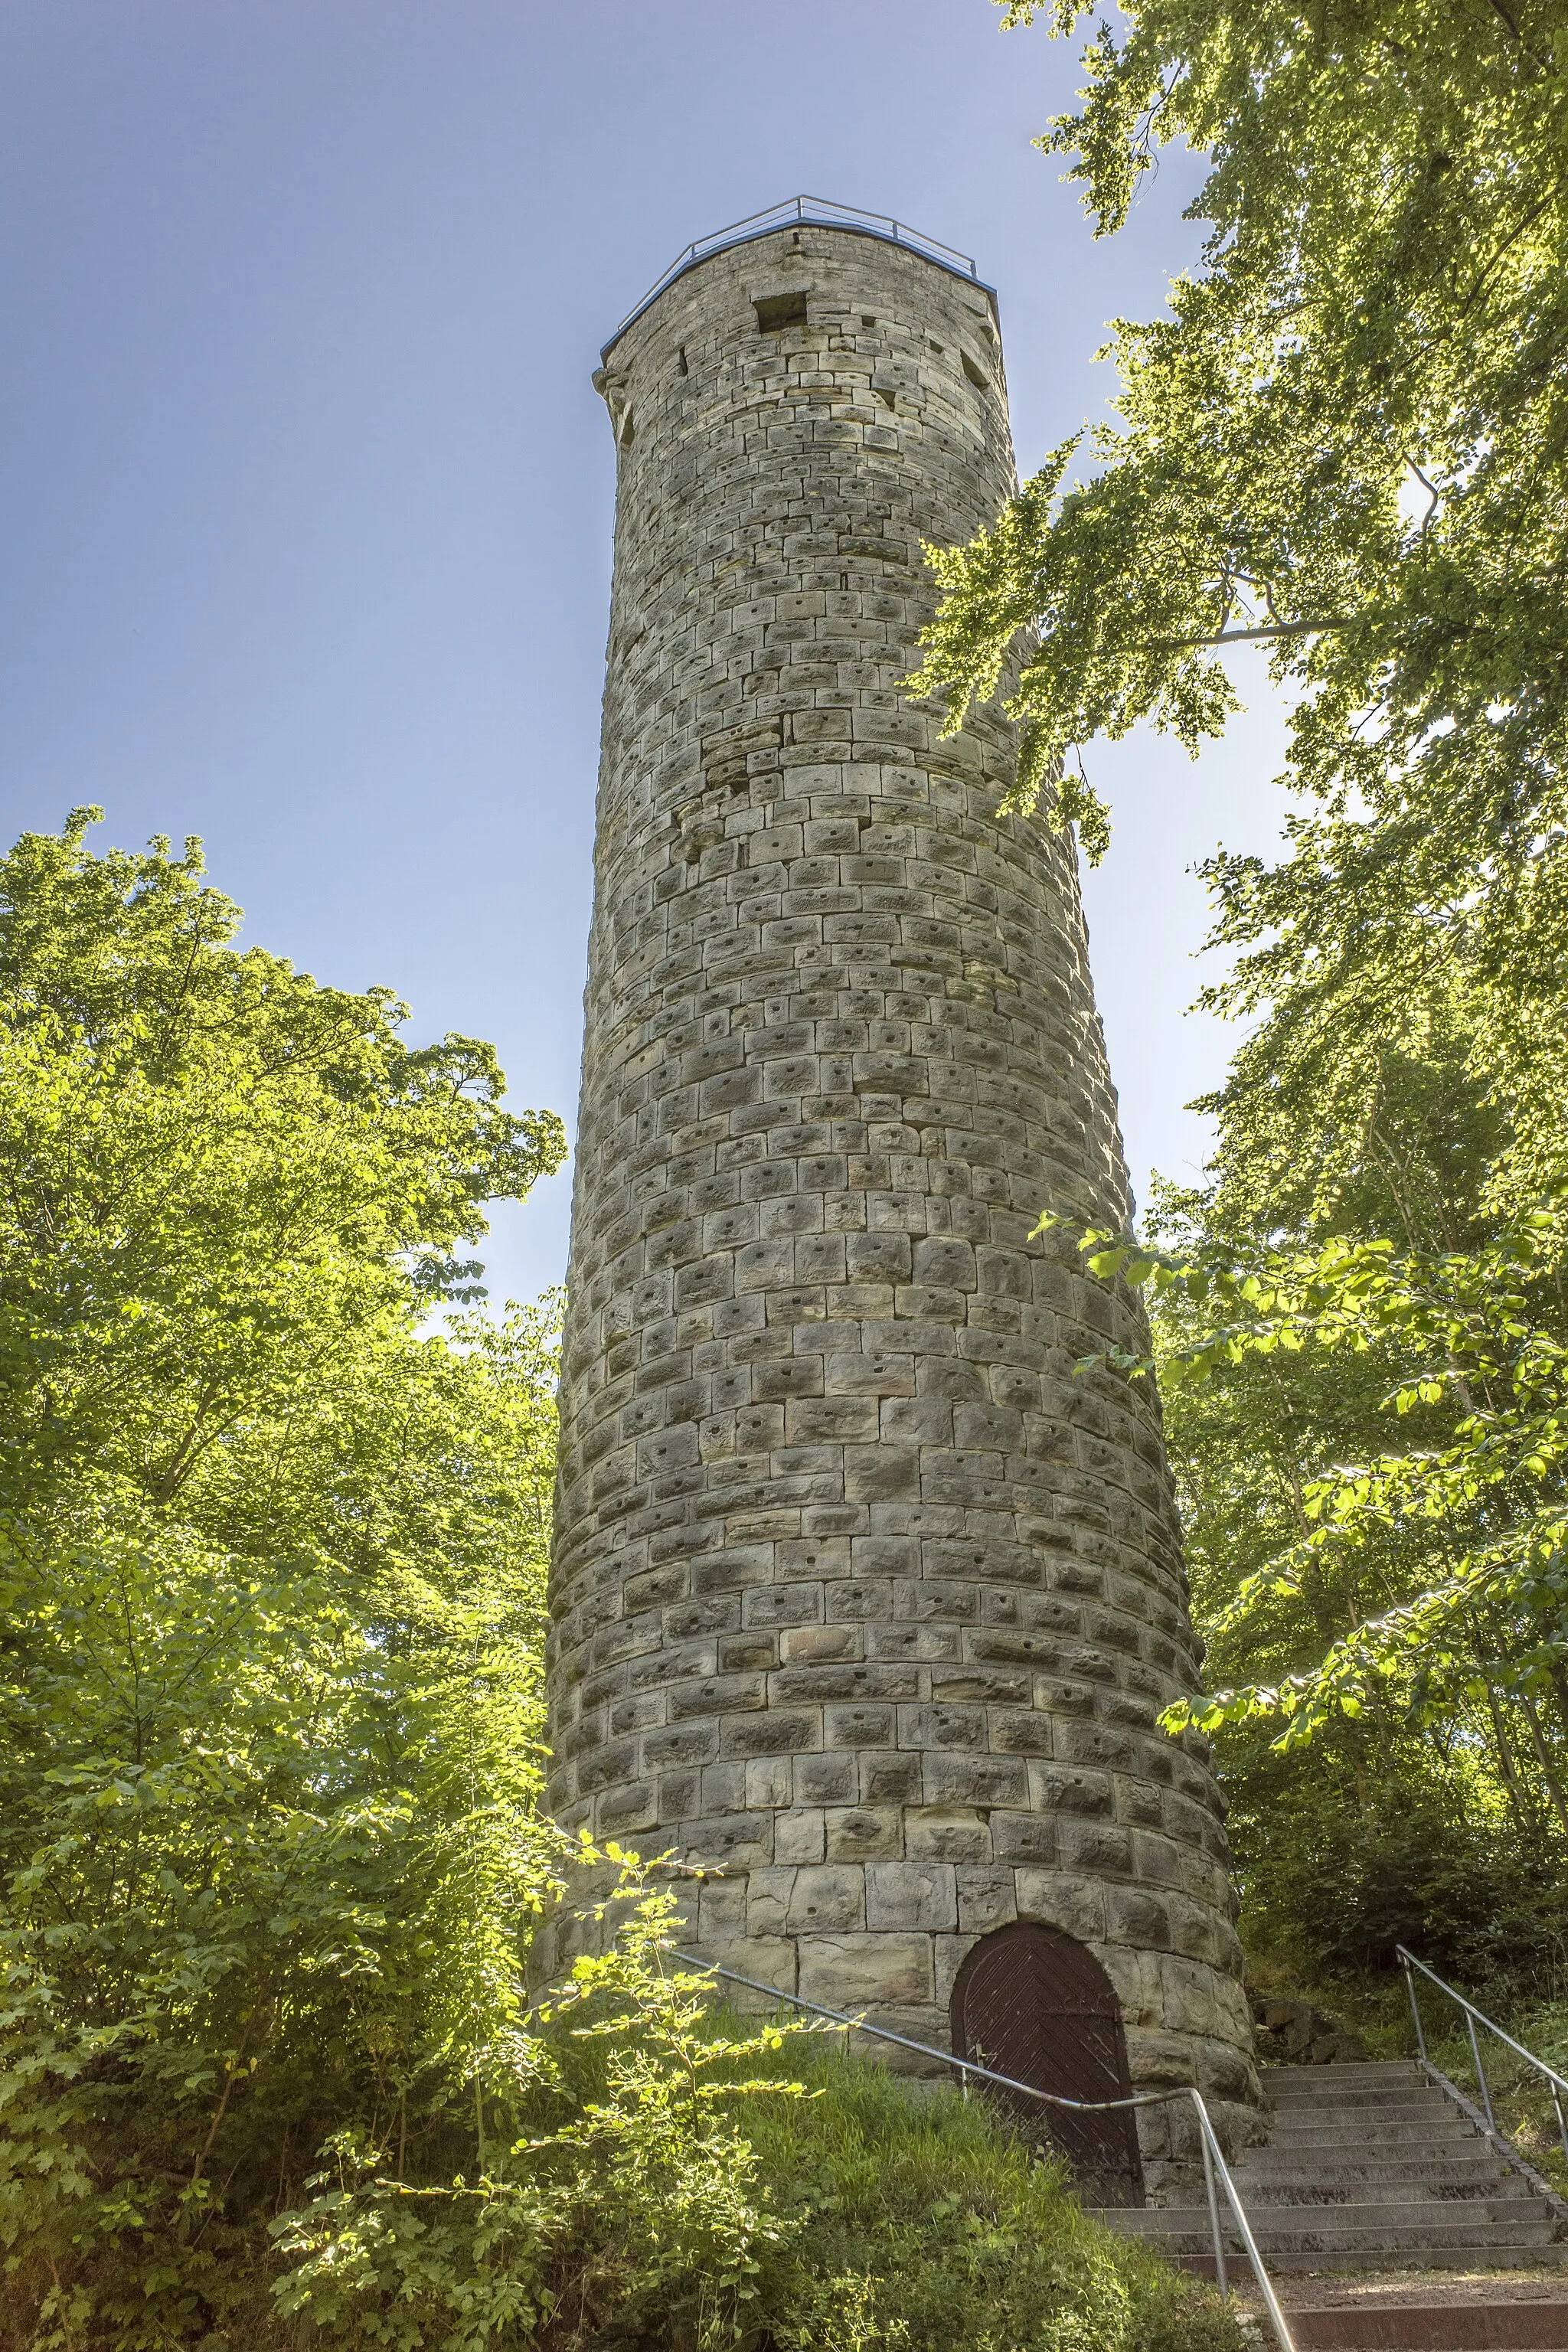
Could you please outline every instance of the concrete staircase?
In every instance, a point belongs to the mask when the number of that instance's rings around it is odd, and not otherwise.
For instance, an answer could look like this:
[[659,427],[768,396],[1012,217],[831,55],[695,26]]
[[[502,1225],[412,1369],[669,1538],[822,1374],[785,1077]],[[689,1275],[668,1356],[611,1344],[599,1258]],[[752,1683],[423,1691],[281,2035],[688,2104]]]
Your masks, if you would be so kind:
[[[1232,2173],[1266,2264],[1271,2273],[1504,2269],[1568,2263],[1568,2243],[1558,2239],[1562,2210],[1503,2160],[1445,2095],[1426,2083],[1414,2063],[1364,2063],[1268,2069],[1264,2077],[1274,2105],[1274,2126],[1267,2143],[1242,2154]],[[1101,2217],[1115,2228],[1140,2236],[1187,2267],[1213,2271],[1213,2242],[1207,2206],[1108,2210]],[[1234,2224],[1225,2233],[1239,2286],[1247,2266]]]

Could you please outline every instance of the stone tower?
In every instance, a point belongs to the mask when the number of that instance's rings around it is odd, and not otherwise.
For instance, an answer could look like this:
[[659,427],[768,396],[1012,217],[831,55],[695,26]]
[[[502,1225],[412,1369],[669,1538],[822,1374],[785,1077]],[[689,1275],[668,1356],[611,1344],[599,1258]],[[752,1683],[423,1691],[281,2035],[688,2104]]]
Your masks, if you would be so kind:
[[[994,708],[951,741],[898,691],[935,600],[921,542],[959,543],[992,520],[1016,485],[994,298],[962,259],[864,215],[822,219],[806,200],[692,250],[613,339],[601,374],[619,467],[552,1601],[552,1809],[563,1823],[722,1867],[693,1897],[694,1937],[751,1976],[946,2044],[954,1978],[979,1940],[1018,1921],[1042,1923],[1113,1988],[1134,2085],[1197,2081],[1223,2115],[1257,2098],[1219,1797],[1201,1740],[1170,1741],[1153,1720],[1197,1664],[1156,1405],[1144,1388],[1073,1366],[1113,1335],[1138,1343],[1138,1312],[1029,1234],[1044,1206],[1116,1223],[1129,1201],[1069,840],[995,811],[1016,758],[1012,729]],[[1161,2108],[1142,2126],[1145,2171],[1170,2153]]]

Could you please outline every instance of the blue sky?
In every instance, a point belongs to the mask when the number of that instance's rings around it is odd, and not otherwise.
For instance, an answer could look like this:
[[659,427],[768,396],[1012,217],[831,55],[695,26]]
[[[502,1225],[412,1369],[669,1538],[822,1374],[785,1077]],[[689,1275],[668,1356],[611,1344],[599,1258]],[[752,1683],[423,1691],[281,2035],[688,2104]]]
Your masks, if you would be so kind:
[[[572,1111],[576,1086],[613,488],[611,439],[588,379],[604,336],[687,240],[800,191],[892,214],[973,255],[999,292],[1020,467],[1105,404],[1115,384],[1092,357],[1112,316],[1151,316],[1196,250],[1191,162],[1168,162],[1121,236],[1097,245],[1058,163],[1028,142],[1076,86],[1074,52],[1035,30],[1006,35],[984,0],[5,0],[0,31],[0,825],[53,827],[77,802],[107,807],[101,844],[200,833],[214,878],[247,909],[247,935],[335,984],[396,987],[423,1034],[453,1027],[497,1041],[517,1100]],[[1263,849],[1279,824],[1279,717],[1262,690],[1258,708],[1198,764],[1155,738],[1096,750],[1089,771],[1114,804],[1115,843],[1088,890],[1096,976],[1136,1183],[1202,1160],[1203,1126],[1182,1108],[1224,1068],[1225,1031],[1188,1016],[1205,914],[1191,864],[1215,844]],[[494,1292],[529,1297],[564,1267],[569,1176],[499,1217],[488,1256]]]

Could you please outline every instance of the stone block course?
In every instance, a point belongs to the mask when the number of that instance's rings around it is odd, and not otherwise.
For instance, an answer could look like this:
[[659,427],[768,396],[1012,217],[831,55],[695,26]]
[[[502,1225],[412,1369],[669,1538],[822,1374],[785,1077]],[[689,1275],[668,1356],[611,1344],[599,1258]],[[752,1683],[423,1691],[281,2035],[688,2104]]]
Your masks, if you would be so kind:
[[[1120,1224],[1130,1205],[1069,841],[1043,821],[997,817],[1016,749],[998,707],[951,740],[898,690],[934,600],[919,542],[958,543],[993,520],[1015,479],[990,296],[909,247],[808,223],[711,255],[674,280],[615,343],[603,373],[620,465],[552,1589],[552,1802],[560,1819],[680,1851],[725,1874],[703,1884],[695,1929],[710,1955],[837,2006],[877,2009],[942,2043],[951,1978],[975,1937],[1019,1916],[1081,1936],[1127,1986],[1132,2072],[1180,2065],[1251,2095],[1219,1798],[1202,1746],[1166,1741],[1154,1719],[1194,1670],[1174,1514],[1153,1397],[1109,1370],[1073,1372],[1099,1347],[1142,1345],[1138,1302],[1084,1276],[1069,1245],[1032,1233],[1044,1207]],[[760,331],[755,288],[805,290],[806,323]]]

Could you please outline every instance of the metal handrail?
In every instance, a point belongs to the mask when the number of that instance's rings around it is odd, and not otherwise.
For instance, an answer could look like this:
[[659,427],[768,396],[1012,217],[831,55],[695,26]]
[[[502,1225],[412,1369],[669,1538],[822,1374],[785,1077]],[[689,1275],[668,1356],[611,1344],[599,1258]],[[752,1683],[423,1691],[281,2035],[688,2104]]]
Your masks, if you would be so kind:
[[604,355],[670,283],[690,267],[731,245],[750,241],[777,227],[807,224],[854,228],[919,252],[981,285],[976,259],[888,215],[809,195],[800,195],[777,204],[691,243],[674,260],[615,329],[603,348]]
[[1281,2352],[1296,2352],[1293,2341],[1200,2091],[1194,2084],[1107,2101],[1082,2101],[1041,2090],[975,2062],[939,2050],[888,2029],[866,2023],[862,2018],[817,2003],[675,1948],[671,1956],[683,1965],[830,2021],[847,2029],[902,2047],[980,2079],[1053,2105],[1084,2113],[1134,2108],[1190,2097],[1198,2118],[1217,2280],[1222,2296],[1228,2299],[1230,2289],[1215,2189],[1215,2175],[1223,2187]]
[[1471,2055],[1482,2100],[1486,2130],[1554,2204],[1560,2201],[1497,2126],[1492,2097],[1482,2063],[1475,2029],[1478,2022],[1546,2079],[1550,2084],[1564,2158],[1568,2160],[1568,2125],[1563,2102],[1568,2095],[1568,2080],[1510,2035],[1401,1944],[1396,1946],[1396,1955],[1403,1964],[1417,2041],[1419,2062],[1429,2075],[1479,2122],[1480,2117],[1429,2058],[1413,1971],[1418,1970],[1464,2012]]

